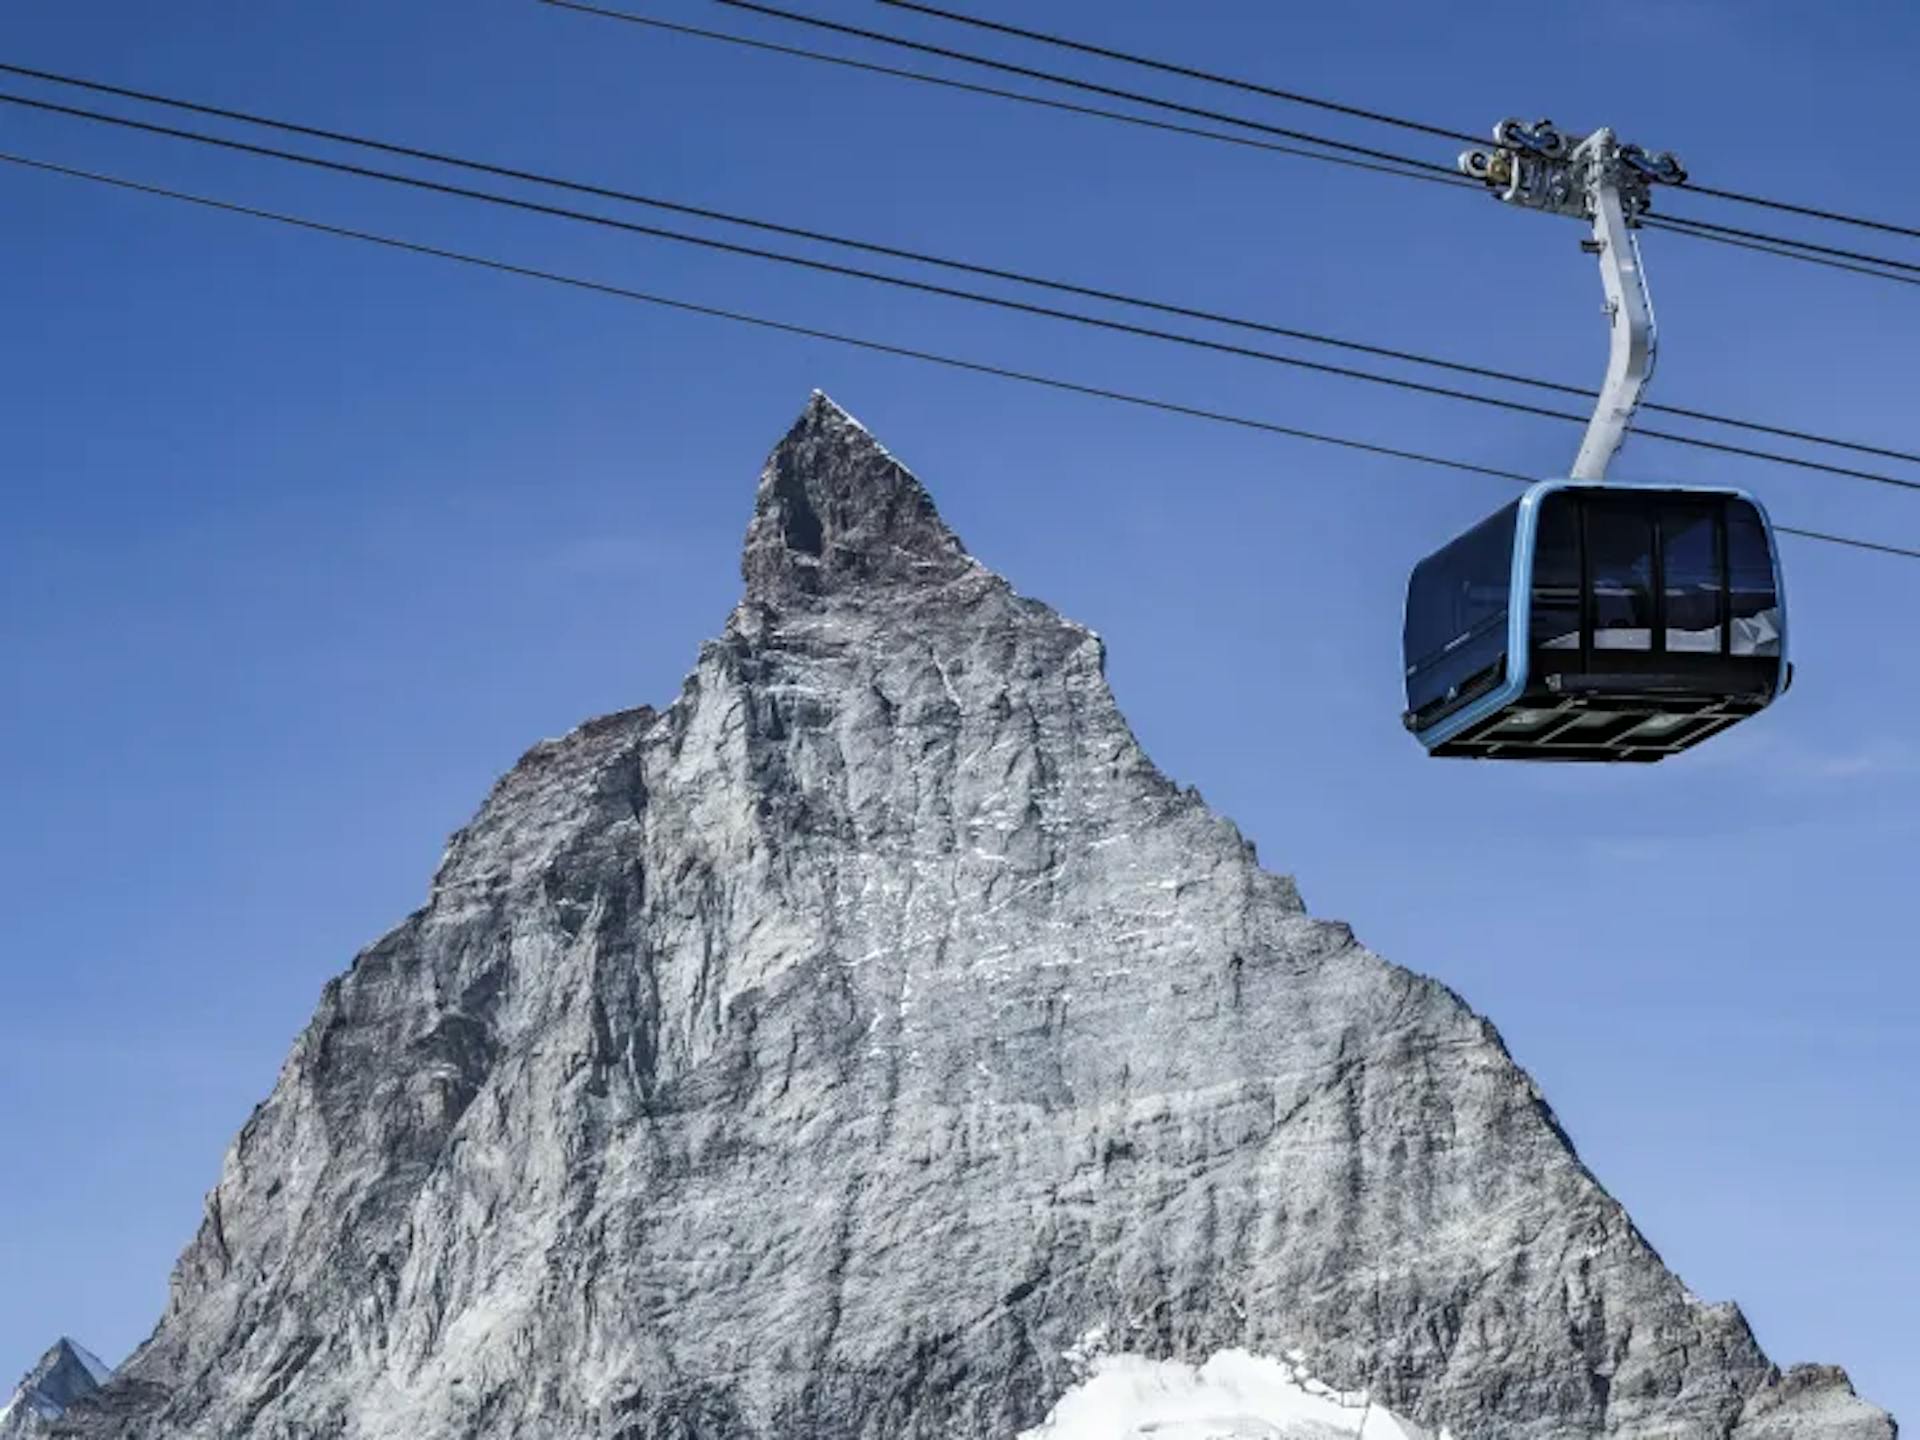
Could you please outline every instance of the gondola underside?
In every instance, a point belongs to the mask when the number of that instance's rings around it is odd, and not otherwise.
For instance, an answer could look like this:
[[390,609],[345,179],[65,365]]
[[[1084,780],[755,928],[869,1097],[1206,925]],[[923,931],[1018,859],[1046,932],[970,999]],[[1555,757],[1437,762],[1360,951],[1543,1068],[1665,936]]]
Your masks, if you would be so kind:
[[1685,676],[1553,675],[1545,687],[1535,686],[1512,703],[1471,724],[1431,749],[1435,757],[1627,763],[1652,763],[1691,748],[1767,707],[1771,693],[1728,694]]

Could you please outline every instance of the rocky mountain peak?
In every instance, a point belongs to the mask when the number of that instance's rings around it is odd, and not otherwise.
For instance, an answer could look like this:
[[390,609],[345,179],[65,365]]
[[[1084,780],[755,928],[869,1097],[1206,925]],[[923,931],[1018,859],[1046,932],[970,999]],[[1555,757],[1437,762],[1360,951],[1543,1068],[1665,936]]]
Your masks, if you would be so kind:
[[15,1440],[43,1434],[48,1426],[79,1400],[94,1393],[110,1376],[110,1368],[79,1344],[62,1336],[22,1379],[5,1405],[0,1407],[0,1440]]
[[809,597],[903,585],[927,586],[958,578],[979,568],[938,514],[925,488],[855,418],[818,390],[770,457],[762,473],[742,563],[748,600],[779,608]]
[[1467,1440],[1892,1440],[1892,1424],[1828,1368],[1780,1373],[1734,1308],[1694,1298],[1575,1155],[1536,1086],[1459,996],[1364,949],[1347,926],[1314,918],[1229,823],[1151,764],[1117,708],[1093,633],[1012,589],[969,557],[917,482],[845,411],[816,394],[763,472],[745,550],[747,597],[669,706],[610,714],[529,750],[451,844],[426,902],[331,981],[269,1094],[232,1145],[152,1338],[52,1432],[85,1440],[507,1440],[1108,1440],[1117,1434],[1249,1436],[1451,1433]]

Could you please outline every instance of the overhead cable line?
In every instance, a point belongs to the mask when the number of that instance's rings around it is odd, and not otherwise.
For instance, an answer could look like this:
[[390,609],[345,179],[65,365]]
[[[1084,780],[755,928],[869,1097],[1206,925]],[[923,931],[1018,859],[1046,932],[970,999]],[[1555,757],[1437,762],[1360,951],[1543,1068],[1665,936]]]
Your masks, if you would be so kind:
[[1324,152],[1099,107],[1074,103],[790,45],[665,20],[577,0],[539,0],[550,7],[618,21],[636,26],[928,85],[1058,111],[1122,123],[1146,129],[1185,135],[1242,147],[1434,183],[1472,186],[1464,177],[1431,174]]
[[1786,239],[1768,234],[1699,219],[1694,216],[1663,214],[1656,217],[1665,228],[1680,226],[1704,233],[1709,238],[1719,239],[1730,237],[1750,242],[1789,245],[1812,254],[1878,266],[1920,277],[1920,263],[1903,261],[1796,239]]
[[[366,166],[0,91],[1,103],[341,174],[691,246],[1078,325],[1432,396],[1584,425],[1587,415],[1139,324],[760,247]],[[1646,438],[1919,492],[1918,480],[1642,426],[1634,432]]]
[[[1071,51],[1225,87],[1445,139],[1484,144],[1483,136],[1201,69],[936,6],[920,0],[878,0],[883,5]],[[1703,196],[1919,239],[1920,228],[1696,183],[1688,181],[1684,190]]]
[[[1193,106],[1168,99],[910,39],[765,3],[761,0],[713,0],[726,7],[1008,73],[1173,112],[1303,141],[1450,178],[1458,174],[1452,166],[1287,128],[1229,113]],[[1806,251],[1920,273],[1920,266],[1784,237],[1723,226],[1686,217],[1668,217],[1691,224],[1699,230]]]
[[1687,191],[1731,202],[1826,220],[1837,223],[1920,239],[1920,228],[1739,192],[1727,189],[1708,186],[1689,181],[1685,187]]
[[915,0],[878,0],[881,4],[989,31],[1161,72],[1245,91],[1299,105],[1315,108],[1442,138],[1474,144],[1484,143],[1482,136],[1225,75],[947,9]]
[[[1138,325],[838,263],[453,184],[173,126],[159,124],[0,91],[0,104],[12,105],[414,189],[602,227],[652,238],[1038,316],[1379,384],[1584,423],[1586,417],[1420,382]],[[1861,478],[1875,478],[1920,489],[1920,482],[1904,482],[1860,472]],[[1829,468],[1818,462],[1781,458],[1792,464]],[[1716,448],[1715,442],[1685,438],[1681,442]]]
[[[1366,164],[1352,158],[1268,145],[1254,147],[1484,193],[1484,186],[1459,174],[1450,166],[1271,125],[1246,118],[1196,107],[910,39],[749,0],[713,0],[717,4],[832,32],[1026,77],[1074,89],[1125,99],[1143,105],[1379,158]],[[1879,278],[1905,282],[1907,277],[1859,265],[1838,263],[1801,250],[1825,251],[1785,236],[1737,232],[1766,243],[1743,242],[1730,236],[1695,232],[1694,237]],[[538,0],[541,4],[617,21],[735,43],[749,44],[741,38],[662,22],[624,10],[576,0]],[[861,63],[854,68],[1015,100],[1033,99],[983,86],[966,86],[917,72]],[[757,42],[756,48],[837,65],[852,62],[806,50]],[[1160,124],[1153,127],[1227,143],[1244,144],[1243,139],[1202,128]],[[1141,119],[1095,108],[1052,104],[1052,108],[1139,124]],[[1900,268],[1902,263],[1869,256],[1863,259]]]
[[[0,61],[0,71],[59,85],[388,154],[874,254],[1176,316],[1587,399],[1597,392],[1583,387],[1213,311],[836,234],[356,134]],[[1679,406],[1647,404],[1641,408],[1699,421],[1920,464],[1920,453],[1876,446]]]
[[1720,244],[1907,285],[1920,285],[1920,276],[1909,275],[1871,265],[1824,257],[1791,247],[1798,243],[1771,237],[1764,239],[1743,239],[1733,235],[1711,233],[1691,228],[1691,222],[1682,217],[1653,215],[1640,218],[1639,224],[1649,229],[1657,229],[1686,238]]
[[[568,288],[930,364],[1245,429],[1526,484],[1536,478],[1520,472],[1290,426],[1279,423],[937,353],[694,302],[303,217],[0,151],[0,162],[237,215],[478,268],[538,280]],[[1817,542],[1920,561],[1920,549],[1790,526],[1775,526],[1776,531]]]
[[1156,97],[1142,93],[923,42],[751,0],[713,0],[719,5],[826,31],[1032,79],[1218,123],[1226,123],[1261,133],[1321,146],[1378,161],[1454,176],[1454,167],[1333,138],[1316,135],[1233,114]]

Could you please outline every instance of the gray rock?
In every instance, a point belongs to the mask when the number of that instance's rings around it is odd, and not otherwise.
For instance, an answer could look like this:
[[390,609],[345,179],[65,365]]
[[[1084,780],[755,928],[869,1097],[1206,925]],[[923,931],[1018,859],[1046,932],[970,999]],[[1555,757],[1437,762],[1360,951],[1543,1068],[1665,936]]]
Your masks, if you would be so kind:
[[966,553],[917,482],[847,415],[818,395],[767,464],[745,550],[746,596],[670,708],[613,714],[529,751],[450,845],[425,905],[326,987],[316,1015],[231,1150],[158,1327],[100,1398],[68,1416],[67,1436],[615,1440],[1012,1440],[1072,1383],[1065,1351],[1097,1325],[1126,1352],[1199,1360],[1228,1346],[1304,1354],[1316,1374],[1463,1437],[1886,1440],[1894,1426],[1829,1369],[1780,1375],[1734,1308],[1689,1295],[1588,1171],[1493,1029],[1445,988],[1369,954],[1343,925],[1313,919],[1231,825],[1153,768],[1114,705],[1097,636],[1015,592]]
[[20,1382],[4,1406],[0,1406],[0,1440],[24,1440],[45,1435],[53,1422],[78,1400],[95,1392],[110,1374],[110,1367],[72,1340],[62,1337],[48,1350]]

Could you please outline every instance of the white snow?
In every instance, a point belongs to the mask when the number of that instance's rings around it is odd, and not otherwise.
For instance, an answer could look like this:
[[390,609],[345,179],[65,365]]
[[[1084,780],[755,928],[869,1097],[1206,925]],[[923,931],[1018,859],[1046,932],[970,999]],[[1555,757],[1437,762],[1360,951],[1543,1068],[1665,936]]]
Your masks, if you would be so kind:
[[1199,1366],[1127,1353],[1101,1354],[1104,1337],[1093,1331],[1069,1355],[1086,1377],[1067,1392],[1040,1426],[1022,1433],[1018,1440],[1453,1440],[1446,1430],[1436,1437],[1372,1403],[1364,1393],[1342,1393],[1316,1381],[1297,1364],[1236,1349],[1218,1352]]

